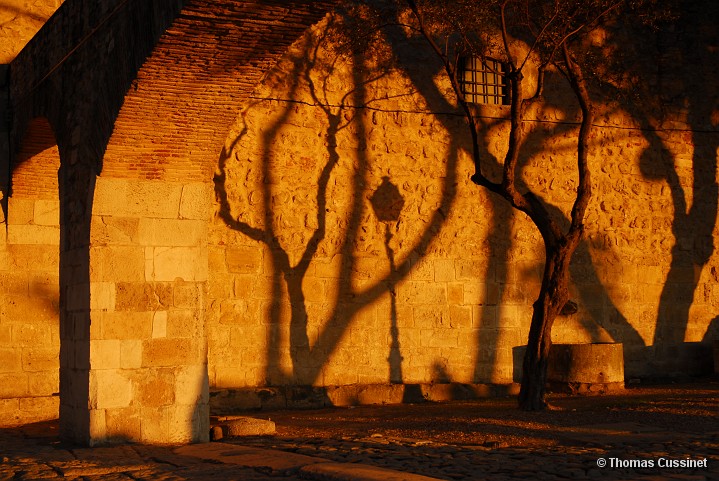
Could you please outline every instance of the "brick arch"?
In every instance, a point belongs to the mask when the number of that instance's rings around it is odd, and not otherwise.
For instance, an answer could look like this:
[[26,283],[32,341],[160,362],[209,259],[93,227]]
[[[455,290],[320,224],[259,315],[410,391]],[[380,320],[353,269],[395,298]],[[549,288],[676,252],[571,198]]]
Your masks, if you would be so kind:
[[46,116],[55,128],[62,159],[75,163],[79,161],[99,171],[107,143],[126,93],[146,58],[152,51],[162,33],[170,26],[182,7],[184,0],[158,0],[150,2],[142,0],[66,0],[62,5],[12,62],[9,86],[11,110],[13,114],[12,130],[10,134],[11,155],[15,155],[31,119],[37,116]]
[[[75,340],[89,336],[89,388],[92,399],[89,416],[91,443],[115,439],[149,442],[181,442],[207,440],[208,390],[204,297],[208,278],[208,225],[212,195],[212,174],[228,132],[245,100],[264,74],[303,31],[323,16],[331,2],[271,0],[253,1],[218,1],[195,0],[187,2],[144,62],[123,101],[103,157],[102,168],[94,186],[89,254],[90,317],[93,323],[74,334]],[[86,419],[77,415],[82,399],[75,397],[75,419]]]
[[32,120],[28,125],[16,156],[11,167],[12,178],[10,184],[9,195],[15,198],[21,198],[51,200],[57,201],[59,197],[57,176],[60,165],[59,151],[54,132],[47,118],[39,117]]
[[0,329],[0,351],[4,367],[0,376],[0,424],[26,423],[56,418],[58,414],[59,366],[59,242],[60,233],[58,185],[59,153],[53,130],[46,118],[36,118],[29,123],[13,165],[7,207],[7,238],[4,246],[0,244],[0,250],[7,262],[0,262]]
[[192,0],[186,2],[176,19],[160,38],[152,52],[139,70],[136,79],[126,94],[103,160],[102,176],[153,180],[208,182],[230,126],[235,119],[239,108],[265,73],[297,37],[325,14],[334,1],[279,0],[229,1]]
[[[36,129],[32,119],[44,115],[55,128],[59,156],[61,325],[60,374],[60,427],[63,438],[89,445],[111,441],[180,442],[207,440],[207,379],[203,297],[207,275],[207,224],[212,191],[212,170],[236,114],[266,70],[303,31],[322,16],[334,1],[287,0],[67,0],[12,64],[9,91],[13,120],[10,141],[13,152],[21,152],[23,135]],[[23,177],[23,152],[11,162],[19,178]]]
[[[36,146],[22,143],[23,136],[54,127],[59,155],[60,243],[60,425],[62,437],[85,445],[111,441],[180,442],[207,440],[207,381],[203,296],[207,275],[206,231],[211,197],[211,174],[232,121],[261,76],[299,35],[326,12],[335,0],[316,1],[306,0],[67,0],[11,64],[9,90],[12,129],[9,138],[15,157],[11,162],[18,190],[28,196],[52,194],[33,189],[23,169],[35,163],[25,160],[47,151],[39,140]],[[45,124],[32,120],[40,116],[48,118]]]

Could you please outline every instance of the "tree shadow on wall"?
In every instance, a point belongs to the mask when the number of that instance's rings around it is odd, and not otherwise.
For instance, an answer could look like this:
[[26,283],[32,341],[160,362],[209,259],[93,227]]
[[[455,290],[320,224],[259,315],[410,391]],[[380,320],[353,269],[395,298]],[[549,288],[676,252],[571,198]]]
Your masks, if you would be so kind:
[[[457,146],[451,145],[445,165],[439,206],[432,212],[429,220],[411,245],[399,251],[391,246],[390,224],[386,225],[385,247],[390,263],[389,273],[381,275],[368,285],[358,288],[352,284],[361,267],[355,248],[371,221],[364,200],[371,194],[367,190],[373,160],[370,156],[368,142],[368,107],[375,99],[368,98],[368,85],[385,75],[367,76],[363,55],[352,53],[350,65],[352,88],[342,95],[339,103],[331,104],[328,93],[331,74],[316,82],[312,77],[315,67],[328,67],[320,65],[320,50],[325,38],[314,39],[306,35],[301,55],[292,59],[293,68],[287,77],[291,82],[281,111],[262,133],[260,159],[262,179],[263,227],[256,227],[233,215],[228,165],[234,149],[248,133],[247,125],[220,156],[218,171],[215,177],[215,190],[219,205],[219,216],[228,227],[265,246],[270,255],[271,282],[265,375],[267,384],[273,385],[318,383],[324,368],[357,314],[389,292],[391,297],[397,283],[408,276],[416,259],[422,257],[438,234],[455,197]],[[316,212],[312,223],[315,227],[295,263],[288,248],[283,246],[273,203],[282,173],[272,170],[277,164],[273,148],[281,137],[299,100],[302,80],[306,83],[314,107],[327,127],[323,133],[327,154],[316,184]],[[316,313],[308,311],[306,293],[302,282],[307,279],[311,264],[326,241],[328,228],[342,235],[337,248],[339,264],[331,287],[336,293],[315,336],[309,333],[310,324],[316,325],[319,319],[311,319]],[[338,217],[337,225],[328,225],[328,215],[335,214],[328,202],[330,184],[337,167],[343,161],[352,162],[354,169],[348,182],[352,194],[344,217]],[[394,338],[388,349],[396,349],[390,368],[392,382],[400,382],[399,330],[389,332]],[[344,130],[352,133],[355,159],[344,158],[338,148],[338,134]],[[288,343],[291,362],[291,372],[283,368],[283,350]],[[289,308],[289,333],[283,321],[285,306]],[[329,66],[329,73],[334,69],[334,59]],[[313,180],[307,179],[307,187]]]
[[[585,237],[575,250],[570,268],[573,285],[581,307],[579,323],[594,342],[606,341],[606,333],[616,342],[621,342],[626,346],[644,346],[645,342],[639,333],[623,314],[611,297],[618,283],[610,280],[601,278],[591,254],[590,249],[601,252],[604,257],[618,257],[610,242],[599,242],[594,239]],[[578,122],[569,120],[552,122],[537,122],[525,140],[524,145],[537,146],[535,150],[524,149],[518,167],[522,172],[528,169],[531,155],[541,151],[541,144],[549,142],[561,142],[563,138],[572,137],[578,128]],[[554,89],[547,89],[543,97],[542,109],[559,113],[558,118],[569,119],[576,119],[580,110],[576,102],[567,102],[565,97]],[[555,204],[546,198],[563,189],[552,186],[554,179],[550,179],[540,186],[541,199],[547,210],[564,230],[569,227],[568,205],[561,206],[559,201]],[[593,159],[592,169],[596,171],[600,166],[602,151],[601,135],[597,135],[591,144]],[[546,85],[566,85],[566,80],[556,73],[546,73]],[[565,147],[570,155],[575,155],[574,147],[555,146],[547,154],[551,163],[551,156],[562,156]],[[585,223],[589,229],[598,227],[592,224],[592,218],[588,216]],[[602,203],[601,194],[594,197],[592,204]],[[607,116],[618,114],[616,109],[611,109]],[[594,191],[601,191],[601,186],[595,182]],[[602,129],[595,125],[595,132],[599,133]]]
[[[472,378],[474,382],[488,381],[497,364],[497,345],[500,329],[498,309],[507,273],[506,264],[511,246],[511,210],[502,199],[490,193],[487,197],[488,202],[486,211],[459,214],[467,216],[470,223],[476,222],[479,215],[490,225],[488,238],[477,240],[481,252],[466,252],[464,257],[469,262],[483,254],[483,259],[476,262],[481,273],[477,278],[486,280],[465,289],[466,294],[479,290],[477,301],[481,310],[473,312],[472,326],[477,334],[475,363]],[[396,19],[394,23],[384,25],[383,31],[387,45],[392,49],[396,68],[410,80],[415,94],[421,98],[446,132],[464,131],[464,120],[457,107],[449,102],[446,96],[432,79],[443,73],[442,66],[421,40],[408,36],[401,26],[401,22]],[[455,159],[461,151],[470,152],[469,139],[463,135],[451,135],[451,154]],[[441,382],[452,382],[446,366],[435,360],[432,370],[433,381]],[[491,282],[499,286],[499,291],[494,291]]]
[[[693,342],[702,339],[701,326],[692,328],[690,320],[693,316],[700,322],[708,322],[715,314],[702,306],[717,305],[710,286],[719,280],[719,272],[715,266],[705,272],[715,253],[714,234],[719,206],[719,187],[716,176],[719,135],[716,131],[717,85],[719,81],[719,35],[715,27],[719,20],[719,5],[693,1],[682,1],[674,25],[646,38],[655,38],[657,43],[643,42],[634,45],[633,56],[644,61],[627,62],[628,74],[642,79],[659,77],[655,87],[660,92],[650,91],[647,81],[636,86],[643,102],[628,103],[627,108],[643,127],[644,138],[649,144],[640,157],[641,174],[648,182],[665,183],[669,190],[673,215],[670,228],[673,239],[670,262],[660,295],[653,341],[643,356],[648,361],[653,376],[700,375],[711,371],[710,343]],[[648,222],[653,229],[662,229],[662,205],[649,206],[653,216]],[[709,278],[704,285],[700,283],[703,274]],[[705,341],[709,341],[710,328],[703,336]],[[706,292],[696,290],[703,285]],[[692,306],[698,307],[692,316]]]
[[[476,346],[477,352],[474,377],[475,382],[486,382],[497,367],[500,331],[502,327],[500,315],[496,310],[503,299],[532,303],[528,289],[520,292],[507,291],[507,287],[515,279],[510,279],[510,258],[513,245],[512,232],[513,212],[504,199],[488,192],[489,208],[481,213],[491,227],[488,237],[481,248],[488,261],[484,274],[487,283],[493,282],[498,289],[498,293],[487,292],[487,297],[481,306],[481,319],[474,321],[478,324]],[[589,243],[585,240],[579,245],[570,268],[582,304],[592,318],[580,320],[581,325],[595,341],[602,341],[605,329],[616,341],[644,346],[644,341],[614,303],[607,287],[600,278],[589,251]],[[417,62],[403,54],[401,45],[414,44],[414,50],[421,51],[424,47],[423,42],[410,38],[399,25],[386,25],[384,30],[388,38],[387,42],[394,50],[399,69],[411,79],[417,93],[425,99],[449,132],[464,128],[457,121],[459,113],[456,107],[449,102],[437,85],[426,80],[439,72],[441,65],[436,65],[432,75],[417,68]],[[568,132],[577,128],[576,124],[558,122],[550,127],[546,125],[533,129],[526,139],[518,168],[525,169],[531,157],[542,152],[541,145],[561,137]],[[487,162],[488,175],[499,175],[502,167],[500,161],[490,152],[489,145],[496,140],[491,129],[506,123],[506,119],[488,111],[483,119],[482,155]],[[547,101],[567,118],[573,118],[578,110],[578,105],[568,105],[550,97]],[[567,216],[560,207],[544,202],[546,208],[554,218],[568,225]],[[541,264],[530,271],[521,273],[523,282],[541,279]],[[461,135],[453,139],[458,147],[466,151],[472,150],[467,136]],[[466,252],[467,257],[475,256],[477,252]]]

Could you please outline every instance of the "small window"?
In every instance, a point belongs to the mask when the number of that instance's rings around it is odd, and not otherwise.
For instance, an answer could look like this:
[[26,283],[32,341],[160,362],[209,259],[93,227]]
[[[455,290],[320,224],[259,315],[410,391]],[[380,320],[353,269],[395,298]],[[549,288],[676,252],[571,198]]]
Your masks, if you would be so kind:
[[473,56],[463,58],[460,65],[459,80],[461,89],[467,103],[501,105],[509,105],[509,91],[505,76],[504,64],[496,60],[485,58],[484,60],[479,57]]

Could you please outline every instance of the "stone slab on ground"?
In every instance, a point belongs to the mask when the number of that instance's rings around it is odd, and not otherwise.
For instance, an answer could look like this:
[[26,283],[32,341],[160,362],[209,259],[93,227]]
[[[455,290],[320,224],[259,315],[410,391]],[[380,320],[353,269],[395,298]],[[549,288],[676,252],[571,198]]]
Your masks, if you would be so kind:
[[211,412],[219,414],[241,413],[249,410],[259,410],[298,409],[388,404],[417,403],[429,401],[441,401],[464,400],[501,397],[509,395],[517,395],[519,391],[519,384],[457,383],[391,384],[358,384],[320,387],[312,386],[297,386],[261,388],[214,389],[210,394]]
[[431,481],[435,481],[439,478],[433,478],[421,475],[403,472],[377,467],[352,463],[322,463],[302,467],[301,473],[319,481]]
[[676,437],[676,433],[669,433],[665,430],[649,425],[633,422],[618,423],[600,424],[574,427],[562,429],[558,434],[565,438],[589,444],[607,444],[615,441],[620,438],[626,441],[631,440],[638,440],[649,441],[653,439],[661,440]]
[[174,449],[174,453],[186,456],[190,456],[209,461],[267,470],[273,472],[286,472],[295,471],[307,465],[328,462],[324,459],[297,454],[271,450],[240,446],[221,443],[204,443],[184,446]]
[[431,481],[438,479],[389,469],[354,463],[337,463],[321,458],[275,450],[246,447],[221,443],[204,443],[184,446],[174,449],[174,453],[179,455],[196,457],[207,461],[235,465],[260,470],[276,475],[299,473],[302,478],[313,479],[321,481]]

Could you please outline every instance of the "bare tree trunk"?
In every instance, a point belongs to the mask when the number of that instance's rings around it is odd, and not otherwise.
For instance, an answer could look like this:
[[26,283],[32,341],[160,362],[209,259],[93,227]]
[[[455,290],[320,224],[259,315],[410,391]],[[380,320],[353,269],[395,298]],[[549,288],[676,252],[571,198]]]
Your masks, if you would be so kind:
[[552,220],[542,212],[546,209],[541,208],[533,210],[530,216],[541,232],[544,240],[546,257],[543,278],[539,296],[534,306],[527,348],[523,362],[523,373],[518,402],[521,409],[532,411],[541,410],[546,407],[545,396],[549,351],[551,347],[551,330],[555,319],[569,299],[569,284],[571,259],[583,236],[583,221],[591,196],[591,178],[588,166],[588,154],[591,129],[594,118],[591,101],[581,69],[573,60],[567,46],[563,45],[564,60],[566,67],[565,74],[579,102],[582,114],[577,146],[577,166],[579,178],[576,198],[572,209],[570,227],[566,234],[555,235],[556,231],[551,229]]
[[[568,291],[571,259],[582,238],[584,228],[583,222],[591,195],[591,184],[588,163],[589,140],[593,117],[591,101],[582,70],[572,57],[567,42],[598,17],[578,29],[566,32],[539,70],[536,96],[524,100],[523,75],[524,62],[517,62],[510,47],[510,37],[506,24],[507,1],[500,2],[501,30],[509,72],[505,74],[511,89],[510,127],[503,167],[501,183],[494,182],[483,174],[480,153],[478,126],[473,111],[463,94],[457,75],[458,56],[454,58],[436,42],[424,22],[419,8],[414,0],[406,0],[418,23],[419,30],[442,62],[458,101],[466,116],[472,139],[475,171],[471,178],[474,183],[503,197],[516,209],[528,215],[541,234],[545,247],[545,266],[539,297],[534,303],[527,348],[523,362],[523,373],[519,399],[520,408],[534,411],[544,409],[548,358],[551,345],[551,330],[555,319],[569,299]],[[577,147],[577,168],[578,178],[577,193],[571,213],[570,225],[565,234],[551,215],[543,201],[529,189],[518,188],[518,174],[519,154],[525,135],[524,122],[525,104],[541,96],[545,67],[553,64],[567,79],[579,103],[582,115]],[[563,59],[555,59],[555,53],[563,53]],[[600,15],[606,15],[613,7]]]
[[546,381],[549,351],[551,347],[551,332],[554,321],[558,314],[569,299],[568,287],[569,281],[569,265],[574,248],[566,244],[552,249],[547,249],[547,259],[545,263],[543,279],[539,295],[533,306],[533,313],[527,347],[523,361],[523,372],[518,402],[521,409],[529,411],[543,410],[546,406],[545,397]]

